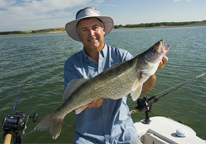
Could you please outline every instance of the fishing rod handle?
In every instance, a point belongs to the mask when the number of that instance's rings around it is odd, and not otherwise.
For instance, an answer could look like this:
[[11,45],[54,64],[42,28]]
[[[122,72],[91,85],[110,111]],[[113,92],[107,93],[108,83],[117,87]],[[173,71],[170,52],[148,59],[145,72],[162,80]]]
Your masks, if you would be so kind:
[[134,114],[135,112],[139,111],[139,110],[135,108],[136,109],[134,109],[130,111],[130,115]]
[[8,135],[7,133],[4,140],[4,144],[10,144],[11,142],[11,137],[12,135],[8,133]]

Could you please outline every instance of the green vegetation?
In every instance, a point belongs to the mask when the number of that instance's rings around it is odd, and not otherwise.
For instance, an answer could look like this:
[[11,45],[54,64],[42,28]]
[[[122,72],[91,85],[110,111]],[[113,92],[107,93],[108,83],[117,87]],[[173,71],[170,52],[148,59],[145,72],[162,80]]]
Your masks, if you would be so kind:
[[124,26],[122,25],[115,25],[114,27],[115,29],[122,28],[146,28],[153,27],[168,26],[183,26],[192,25],[190,26],[195,25],[206,25],[206,20],[202,20],[204,21],[200,21],[184,22],[163,22],[153,23],[149,23],[133,24],[128,24]]
[[49,29],[36,30],[32,30],[31,33],[45,33],[52,32],[61,31],[65,31],[65,28],[51,28]]
[[[206,20],[202,20],[204,21],[200,21],[184,22],[166,22],[150,23],[133,24],[129,24],[125,25],[126,26],[119,24],[121,25],[115,25],[114,27],[115,29],[126,28],[149,28],[156,27],[179,26],[193,26],[206,25]],[[0,32],[0,35],[11,35],[28,34],[39,34],[53,32],[60,32],[65,31],[65,28],[51,28],[49,29],[36,30],[24,31],[10,31]]]
[[61,31],[65,31],[65,28],[51,28],[49,29],[36,30],[24,31],[10,31],[0,32],[0,35],[14,35],[19,34],[17,35],[24,34],[39,34],[53,32]]
[[21,31],[7,31],[3,32],[0,32],[0,35],[4,35],[13,34],[27,34],[25,32]]

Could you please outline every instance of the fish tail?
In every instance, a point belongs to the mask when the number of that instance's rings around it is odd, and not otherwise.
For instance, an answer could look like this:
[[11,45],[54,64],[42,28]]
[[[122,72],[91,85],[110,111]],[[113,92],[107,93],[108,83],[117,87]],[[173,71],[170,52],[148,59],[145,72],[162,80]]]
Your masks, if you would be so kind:
[[53,111],[52,113],[51,113],[46,116],[38,123],[34,129],[35,130],[44,131],[49,130],[50,134],[53,139],[57,139],[60,134],[61,130],[62,124],[64,117],[62,118],[58,118]]

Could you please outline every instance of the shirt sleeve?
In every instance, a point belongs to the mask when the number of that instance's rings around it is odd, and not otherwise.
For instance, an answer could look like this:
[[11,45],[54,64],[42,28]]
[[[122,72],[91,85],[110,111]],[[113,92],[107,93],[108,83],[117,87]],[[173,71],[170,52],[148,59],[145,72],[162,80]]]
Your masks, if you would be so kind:
[[121,59],[121,62],[129,60],[133,58],[133,57],[127,50],[123,49],[117,49],[119,50],[119,54]]
[[68,83],[73,79],[78,79],[79,77],[78,73],[76,71],[72,62],[71,60],[70,62],[69,58],[65,63],[64,68],[64,90],[65,90]]
[[124,61],[126,61],[132,59],[134,57],[128,52],[127,51],[126,56]]

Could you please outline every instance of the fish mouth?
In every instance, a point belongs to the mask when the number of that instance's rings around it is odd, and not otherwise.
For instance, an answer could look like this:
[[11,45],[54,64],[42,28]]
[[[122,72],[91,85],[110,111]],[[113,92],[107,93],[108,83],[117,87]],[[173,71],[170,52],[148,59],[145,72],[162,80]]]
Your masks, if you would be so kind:
[[167,53],[169,49],[169,45],[166,45],[165,48],[164,48],[166,53]]
[[162,55],[165,55],[167,53],[169,49],[169,45],[164,46],[163,41],[164,40],[161,40],[155,44],[154,45],[153,47],[156,47],[158,49],[157,52]]

